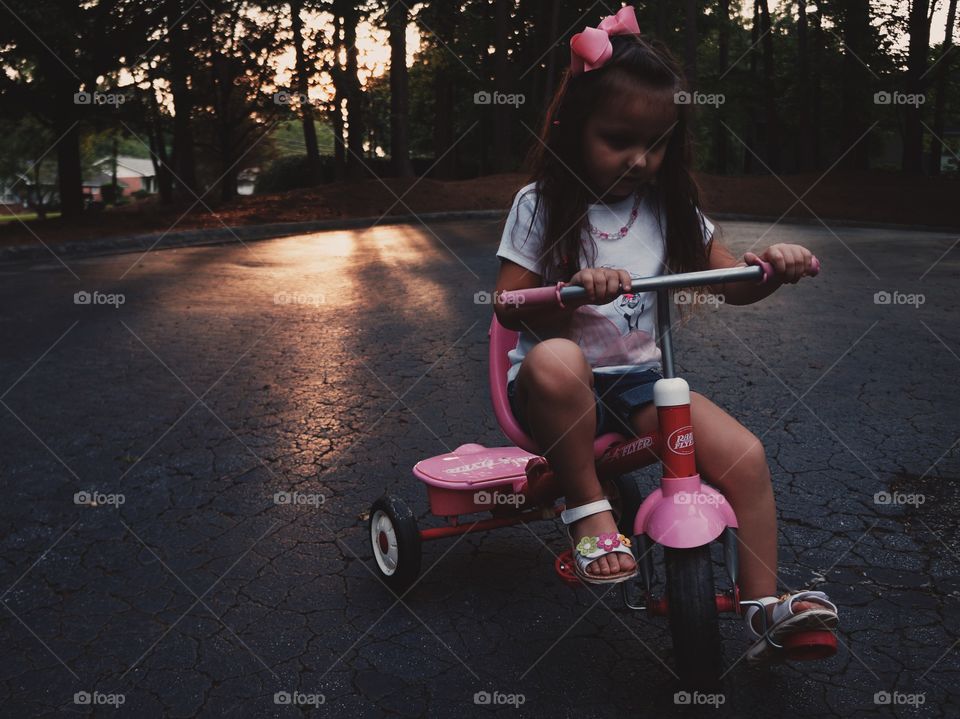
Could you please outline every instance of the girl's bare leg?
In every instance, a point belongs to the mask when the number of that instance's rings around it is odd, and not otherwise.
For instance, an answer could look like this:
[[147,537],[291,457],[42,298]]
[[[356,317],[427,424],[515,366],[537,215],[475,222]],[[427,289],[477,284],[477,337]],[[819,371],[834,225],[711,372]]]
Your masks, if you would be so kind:
[[[706,482],[720,490],[731,505],[738,519],[739,558],[740,564],[739,586],[743,599],[777,595],[777,528],[775,504],[770,473],[762,444],[754,435],[729,414],[699,393],[691,392],[691,412],[694,431],[698,472]],[[635,432],[639,434],[655,431],[658,425],[656,408],[652,403],[635,411],[631,418]],[[794,607],[797,612],[819,606],[809,602],[795,602]],[[758,630],[760,623],[758,617],[753,623]],[[772,605],[767,608],[768,616],[772,616]]]
[[[580,347],[569,339],[551,338],[540,342],[531,349],[522,362],[516,381],[516,398],[534,439],[547,459],[563,490],[568,509],[604,498],[595,470],[593,446],[596,430],[596,402],[593,390],[593,375]],[[612,514],[608,511],[592,515],[573,523],[570,528],[576,542],[582,537],[618,531]],[[636,565],[632,557],[622,553],[614,553],[600,557],[587,567],[588,573],[604,576],[630,570]]]

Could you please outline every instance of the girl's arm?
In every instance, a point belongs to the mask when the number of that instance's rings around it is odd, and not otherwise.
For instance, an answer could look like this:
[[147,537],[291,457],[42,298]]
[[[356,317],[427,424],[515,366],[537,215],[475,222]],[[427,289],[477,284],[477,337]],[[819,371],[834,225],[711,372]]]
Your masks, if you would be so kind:
[[773,265],[776,275],[763,284],[745,282],[725,283],[711,286],[710,291],[717,295],[723,295],[726,303],[736,305],[742,305],[754,303],[768,296],[785,283],[796,284],[811,268],[812,253],[802,246],[793,244],[775,244],[758,254],[750,252],[745,253],[743,260],[738,261],[726,246],[714,237],[709,248],[709,269],[722,269],[747,266],[746,260],[761,259]]
[[510,305],[500,300],[502,292],[540,287],[542,283],[539,275],[509,260],[501,259],[501,265],[493,295],[494,299],[494,310],[501,325],[508,329],[516,331],[523,329],[533,332],[535,336],[548,335],[559,331],[569,325],[574,308],[569,302],[565,308],[554,305],[541,305],[526,307],[522,305]]
[[494,292],[495,312],[501,325],[512,330],[524,329],[533,332],[535,336],[565,332],[569,327],[573,314],[578,307],[587,304],[605,304],[612,301],[630,286],[631,276],[625,269],[603,268],[584,268],[577,271],[567,283],[584,287],[588,295],[576,301],[566,301],[564,308],[557,305],[511,305],[503,300],[502,292],[541,287],[541,276],[509,260],[501,259],[501,266]]

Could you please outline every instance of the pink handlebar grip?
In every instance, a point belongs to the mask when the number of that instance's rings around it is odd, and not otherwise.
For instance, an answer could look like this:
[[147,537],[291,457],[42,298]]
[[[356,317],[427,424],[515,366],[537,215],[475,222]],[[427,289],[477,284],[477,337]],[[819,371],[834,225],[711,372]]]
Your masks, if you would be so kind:
[[556,285],[550,285],[550,286],[508,291],[504,291],[502,295],[502,301],[508,305],[543,304],[558,304],[558,293]]
[[[755,265],[760,266],[763,270],[763,276],[760,282],[765,283],[776,274],[774,267],[769,263],[757,257],[754,261],[747,261],[747,265]],[[821,269],[821,264],[817,257],[814,255],[811,259],[811,268],[805,275],[813,277],[818,275]]]

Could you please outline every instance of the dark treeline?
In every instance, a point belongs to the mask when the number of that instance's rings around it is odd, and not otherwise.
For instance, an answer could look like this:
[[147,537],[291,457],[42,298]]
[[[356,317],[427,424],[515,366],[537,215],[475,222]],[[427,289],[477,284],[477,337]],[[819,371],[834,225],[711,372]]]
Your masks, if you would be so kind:
[[[5,0],[0,15],[0,177],[27,177],[27,183],[55,185],[60,210],[69,218],[84,211],[83,179],[89,157],[125,151],[153,159],[160,200],[211,203],[235,197],[241,171],[258,167],[265,187],[277,189],[379,175],[457,178],[517,170],[536,136],[548,101],[569,61],[569,37],[617,7],[558,0],[429,0],[425,2],[294,0],[282,3],[241,0],[87,0]],[[660,2],[634,2],[642,31],[666,41],[685,67],[695,113],[698,169],[719,174],[887,169],[913,174],[956,171],[960,86],[952,37],[957,23],[956,0],[779,2]],[[386,72],[371,75],[363,32],[374,26]],[[406,30],[414,25],[422,42],[409,69]],[[944,42],[932,46],[930,36],[946,29]],[[943,27],[932,28],[937,11],[946,20]],[[289,69],[278,84],[278,69]]]

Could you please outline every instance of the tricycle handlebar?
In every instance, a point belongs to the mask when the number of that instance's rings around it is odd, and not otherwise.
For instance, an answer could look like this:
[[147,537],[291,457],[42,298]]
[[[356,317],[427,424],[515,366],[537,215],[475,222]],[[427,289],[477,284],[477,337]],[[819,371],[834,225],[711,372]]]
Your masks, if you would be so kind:
[[[754,280],[762,283],[774,276],[775,271],[772,265],[758,258],[746,267],[729,268],[663,275],[632,279],[631,286],[627,292],[634,293],[684,287],[693,287],[730,282]],[[502,299],[507,304],[564,304],[568,300],[575,301],[584,297],[587,291],[585,287],[558,282],[556,285],[503,292]],[[816,276],[820,270],[819,260],[814,256],[809,276]]]

